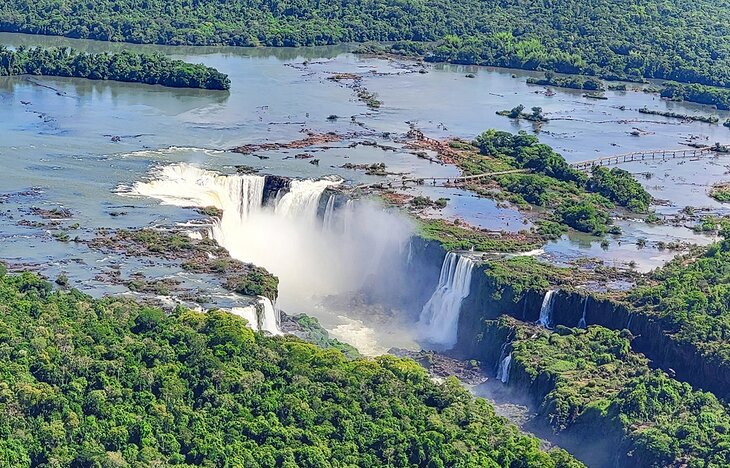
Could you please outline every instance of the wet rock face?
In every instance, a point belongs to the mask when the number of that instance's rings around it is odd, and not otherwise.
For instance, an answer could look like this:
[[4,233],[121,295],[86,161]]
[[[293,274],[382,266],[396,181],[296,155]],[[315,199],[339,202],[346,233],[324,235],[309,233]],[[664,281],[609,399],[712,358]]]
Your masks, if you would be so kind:
[[[636,311],[629,305],[603,298],[589,297],[587,307],[585,294],[560,290],[556,292],[553,307],[553,326],[577,327],[582,317],[585,306],[587,326],[598,325],[615,330],[628,329],[634,337],[632,344],[634,351],[645,354],[655,365],[677,378],[705,391],[710,391],[721,397],[730,397],[730,369],[712,360],[691,344],[678,342],[669,331],[670,324],[662,324],[661,319]],[[452,353],[463,359],[475,359],[487,363],[496,362],[501,347],[505,341],[505,337],[496,337],[484,321],[496,320],[500,315],[508,315],[524,322],[537,322],[544,291],[527,291],[517,296],[511,288],[502,288],[498,293],[482,268],[476,268],[473,274],[471,293],[463,302],[458,327],[458,342]]]
[[291,186],[291,179],[286,177],[279,176],[267,175],[265,179],[263,194],[263,204],[266,205],[273,202],[278,197],[288,192]]

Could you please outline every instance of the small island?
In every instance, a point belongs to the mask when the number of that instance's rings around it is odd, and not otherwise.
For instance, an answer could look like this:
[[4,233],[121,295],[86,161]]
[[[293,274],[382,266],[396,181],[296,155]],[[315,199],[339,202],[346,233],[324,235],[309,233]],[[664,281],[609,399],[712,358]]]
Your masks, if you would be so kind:
[[108,80],[166,86],[180,88],[199,88],[213,90],[229,90],[230,82],[228,76],[213,68],[200,64],[194,64],[168,58],[160,54],[143,54],[127,51],[116,53],[101,53],[97,54],[85,53],[65,48],[50,49],[21,47],[15,50],[0,47],[0,76],[33,75],[83,78],[95,80]]

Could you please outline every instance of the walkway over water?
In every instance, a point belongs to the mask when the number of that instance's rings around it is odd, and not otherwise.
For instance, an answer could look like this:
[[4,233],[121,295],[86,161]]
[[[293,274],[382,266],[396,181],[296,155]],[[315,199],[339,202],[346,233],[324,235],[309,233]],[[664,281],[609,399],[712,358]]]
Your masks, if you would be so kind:
[[609,166],[638,161],[665,160],[681,158],[696,158],[722,152],[728,148],[728,146],[706,146],[708,147],[673,149],[674,150],[647,150],[602,157],[571,163],[570,166],[577,170],[588,171],[597,166]]

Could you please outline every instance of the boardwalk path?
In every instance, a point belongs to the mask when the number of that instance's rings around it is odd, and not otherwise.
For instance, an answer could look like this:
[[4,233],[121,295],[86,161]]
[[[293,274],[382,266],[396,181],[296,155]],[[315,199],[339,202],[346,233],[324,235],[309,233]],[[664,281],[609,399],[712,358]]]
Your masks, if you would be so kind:
[[[648,150],[601,157],[572,163],[569,165],[576,170],[589,171],[595,166],[608,166],[637,161],[665,160],[681,158],[694,158],[703,156],[712,155],[718,152],[718,147],[713,146],[694,148],[686,148],[670,150]],[[723,149],[728,147],[719,147]]]

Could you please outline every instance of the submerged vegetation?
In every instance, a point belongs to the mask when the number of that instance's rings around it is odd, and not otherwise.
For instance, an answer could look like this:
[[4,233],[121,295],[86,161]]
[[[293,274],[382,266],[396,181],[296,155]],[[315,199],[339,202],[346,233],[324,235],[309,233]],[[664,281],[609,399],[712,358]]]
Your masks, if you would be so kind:
[[707,123],[712,123],[714,124],[719,122],[718,118],[714,116],[690,115],[667,111],[662,111],[651,109],[645,107],[639,109],[639,112],[643,114],[656,115],[684,120],[700,121]]
[[722,203],[730,203],[730,183],[726,183],[722,184],[714,185],[710,191],[710,196],[716,200]]
[[549,119],[543,115],[542,108],[540,107],[532,107],[531,113],[523,112],[525,108],[523,105],[519,105],[510,110],[496,111],[497,115],[504,116],[513,119],[523,119],[535,122],[547,122]]
[[112,298],[94,300],[76,291],[54,293],[50,284],[31,274],[9,275],[0,270],[0,360],[3,370],[0,380],[0,456],[8,466],[188,466],[192,465],[293,466],[485,466],[576,467],[583,466],[562,450],[540,451],[538,439],[524,435],[500,417],[486,401],[475,399],[452,378],[440,385],[433,383],[424,369],[413,361],[389,357],[350,360],[337,350],[323,350],[292,337],[270,338],[245,327],[245,320],[223,311],[200,313],[178,308],[170,314],[127,300]]
[[15,51],[0,47],[0,76],[23,75],[37,75],[84,78],[95,80],[109,80],[160,85],[170,87],[199,88],[215,90],[227,90],[230,86],[230,81],[227,76],[212,68],[167,58],[159,54],[143,54],[127,51],[112,54],[108,53],[92,54],[66,49],[19,48]]

